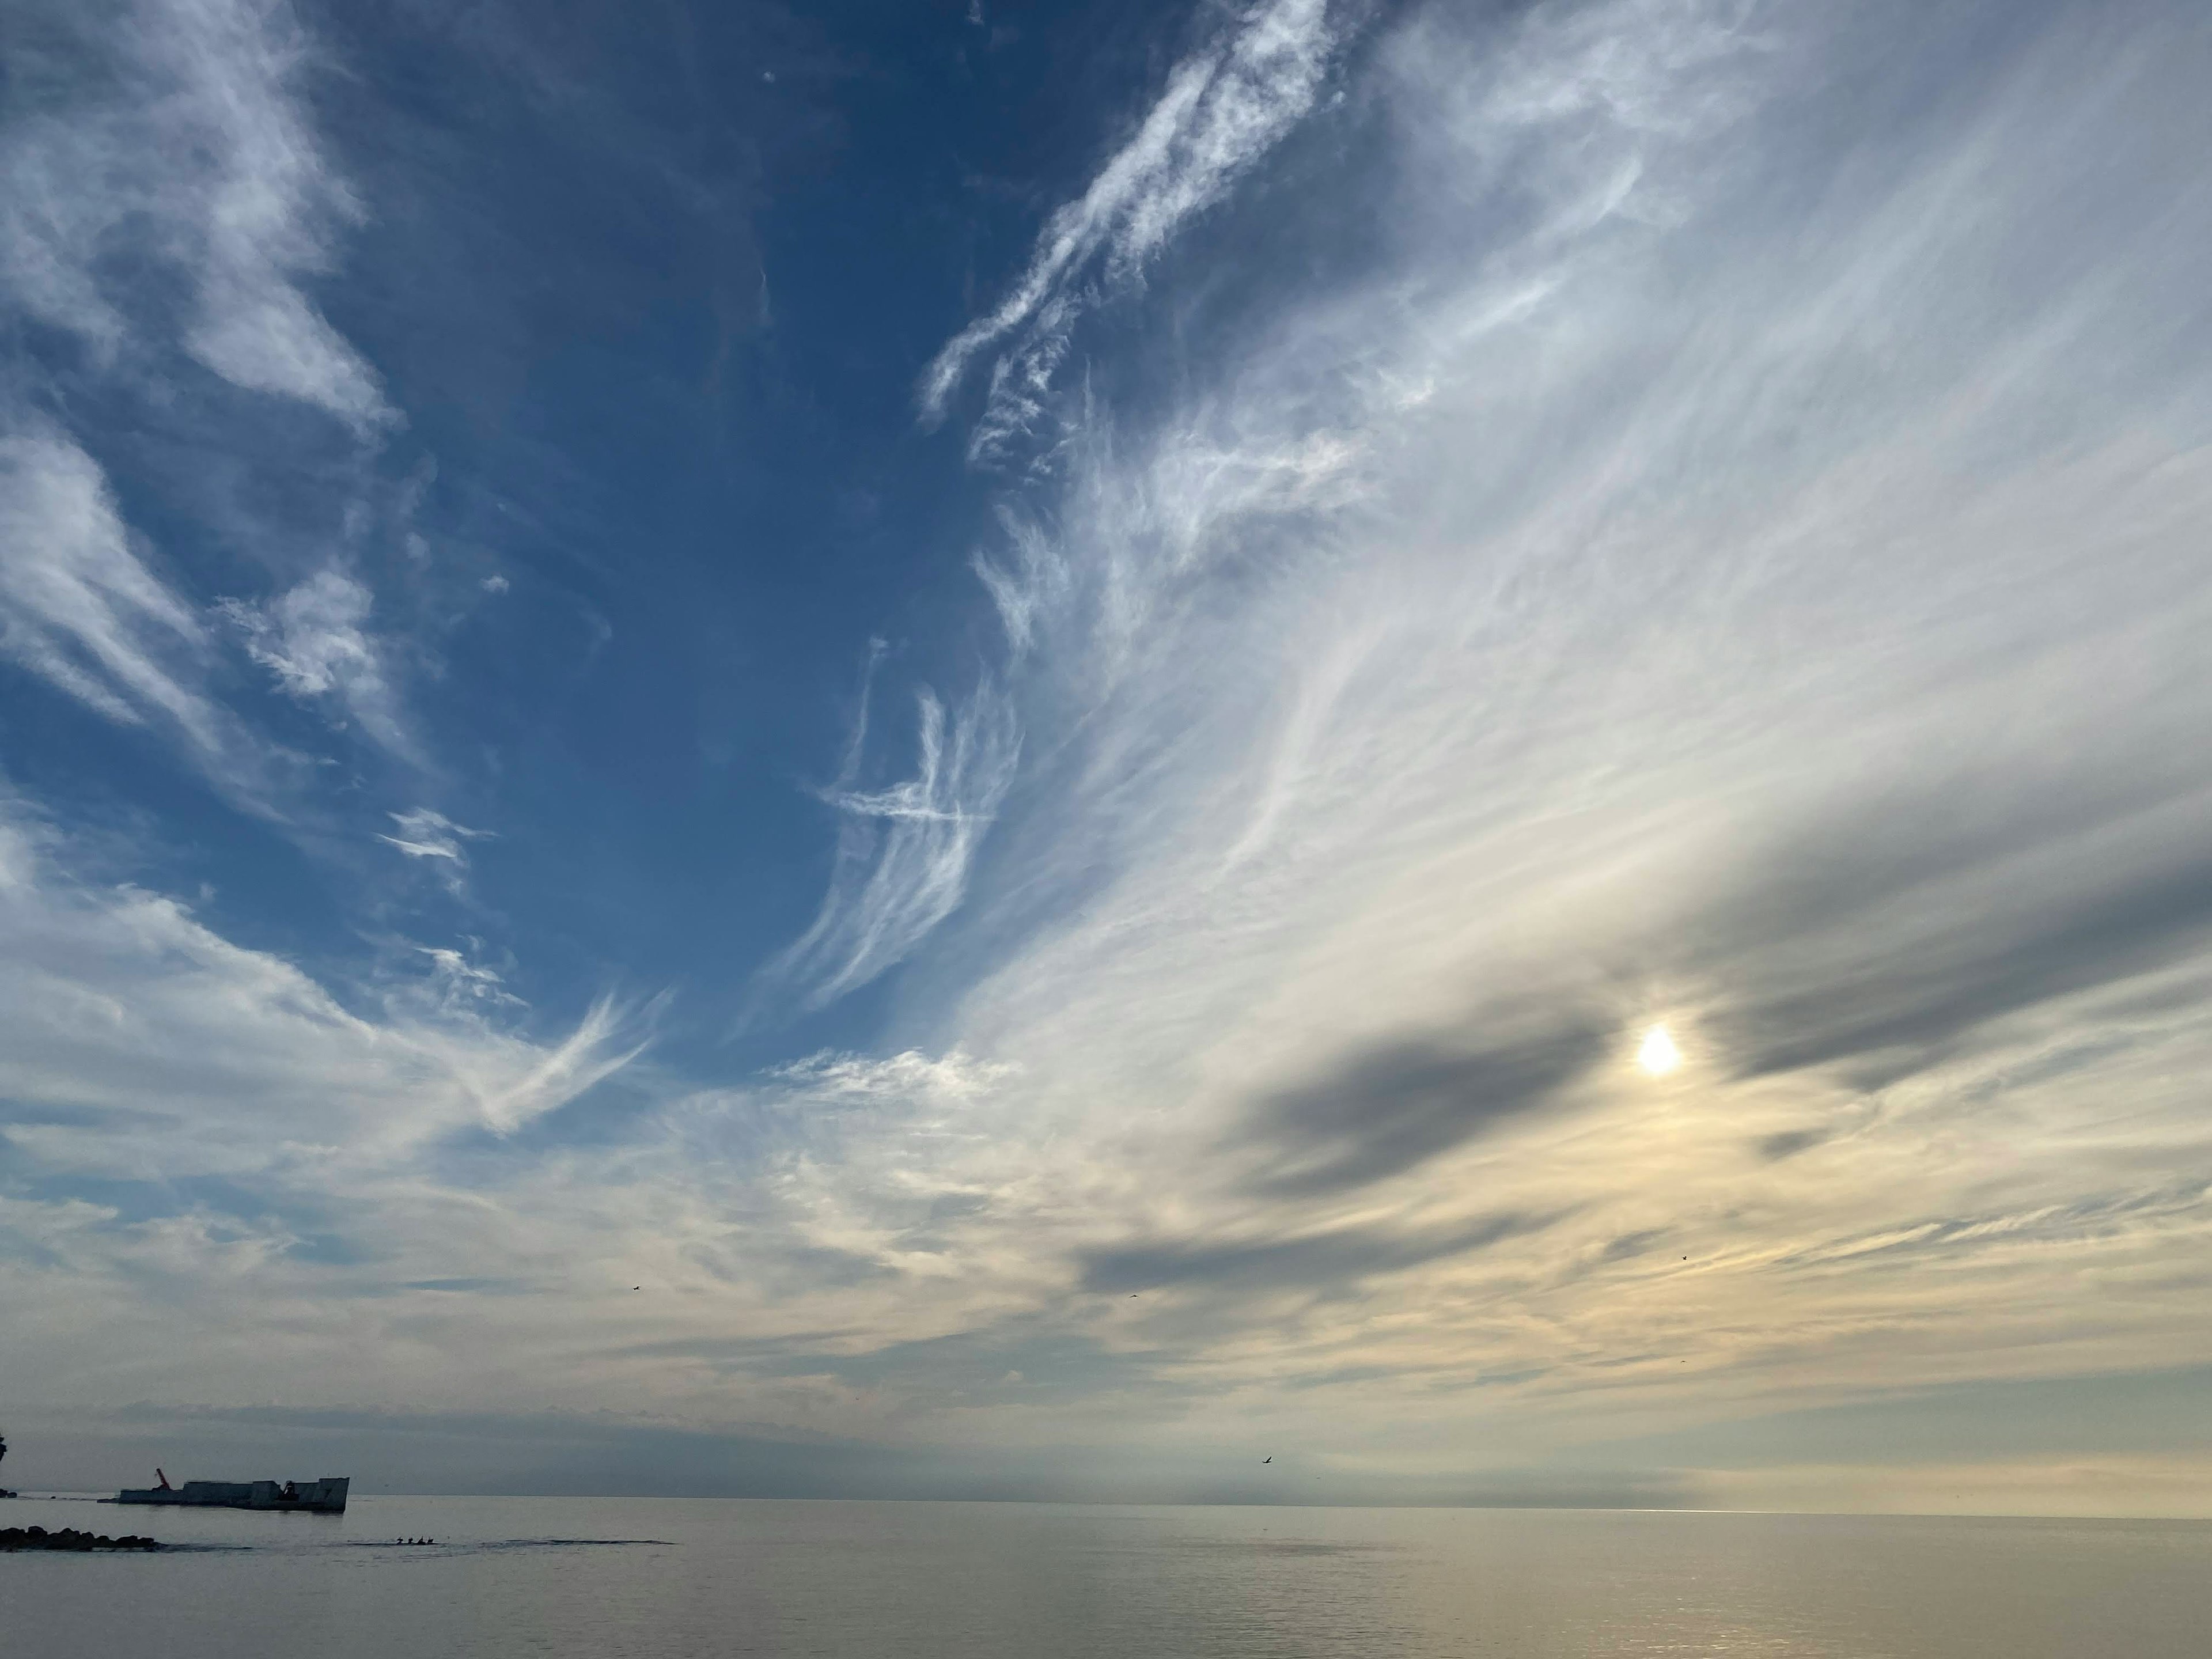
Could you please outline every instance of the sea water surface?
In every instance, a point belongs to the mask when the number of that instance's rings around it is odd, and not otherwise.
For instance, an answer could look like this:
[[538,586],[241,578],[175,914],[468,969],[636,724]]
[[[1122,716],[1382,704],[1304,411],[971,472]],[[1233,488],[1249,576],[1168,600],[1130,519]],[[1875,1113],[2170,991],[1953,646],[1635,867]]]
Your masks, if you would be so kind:
[[366,1497],[341,1518],[108,1507],[73,1501],[0,1503],[0,1523],[150,1533],[173,1547],[151,1556],[0,1554],[0,1651],[10,1656],[364,1659],[368,1656],[774,1656],[1273,1659],[1397,1656],[1802,1656],[1806,1659],[2199,1659],[2212,1652],[2212,1522],[1811,1516],[1662,1512],[1052,1506],[1035,1504]]

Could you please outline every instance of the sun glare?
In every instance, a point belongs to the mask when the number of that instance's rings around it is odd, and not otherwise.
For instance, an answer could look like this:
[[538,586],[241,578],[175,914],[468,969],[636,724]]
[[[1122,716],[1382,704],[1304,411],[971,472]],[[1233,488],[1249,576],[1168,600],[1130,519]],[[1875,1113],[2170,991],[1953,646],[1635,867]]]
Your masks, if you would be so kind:
[[1638,1062],[1647,1073],[1656,1076],[1663,1075],[1674,1070],[1680,1063],[1680,1053],[1667,1028],[1662,1024],[1652,1026],[1645,1035],[1638,1051]]

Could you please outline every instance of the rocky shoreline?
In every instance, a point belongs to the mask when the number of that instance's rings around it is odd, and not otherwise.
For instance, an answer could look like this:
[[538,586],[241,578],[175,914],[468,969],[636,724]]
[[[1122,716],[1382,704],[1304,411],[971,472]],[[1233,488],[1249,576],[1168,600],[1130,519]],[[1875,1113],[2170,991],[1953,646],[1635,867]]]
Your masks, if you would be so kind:
[[35,1525],[26,1528],[0,1528],[0,1552],[14,1552],[25,1549],[86,1553],[95,1551],[152,1551],[161,1547],[155,1539],[132,1534],[116,1538],[66,1528],[52,1533]]

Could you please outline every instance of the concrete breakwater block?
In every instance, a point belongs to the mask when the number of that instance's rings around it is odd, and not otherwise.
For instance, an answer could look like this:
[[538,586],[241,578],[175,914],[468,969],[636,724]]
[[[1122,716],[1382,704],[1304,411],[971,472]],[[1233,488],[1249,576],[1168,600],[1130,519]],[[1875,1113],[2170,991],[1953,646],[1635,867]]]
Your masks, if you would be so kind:
[[53,1532],[35,1525],[26,1528],[0,1528],[0,1553],[28,1549],[86,1553],[98,1550],[150,1551],[161,1547],[155,1539],[134,1534],[114,1537],[66,1528]]

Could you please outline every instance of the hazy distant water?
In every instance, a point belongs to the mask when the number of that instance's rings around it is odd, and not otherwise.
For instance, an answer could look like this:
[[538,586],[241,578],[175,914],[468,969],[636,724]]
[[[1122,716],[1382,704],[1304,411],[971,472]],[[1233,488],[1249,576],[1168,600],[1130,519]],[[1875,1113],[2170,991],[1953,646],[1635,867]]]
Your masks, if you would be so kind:
[[[1079,1507],[1008,1504],[358,1498],[343,1519],[129,1510],[69,1502],[0,1502],[0,1522],[144,1531],[187,1547],[149,1558],[0,1556],[0,1650],[11,1656],[158,1655],[172,1659],[396,1656],[912,1656],[1266,1658],[1294,1656],[1809,1656],[1822,1659],[2200,1659],[2212,1650],[2212,1523],[2001,1521],[1577,1512]],[[401,1535],[434,1535],[436,1547],[393,1547]]]

